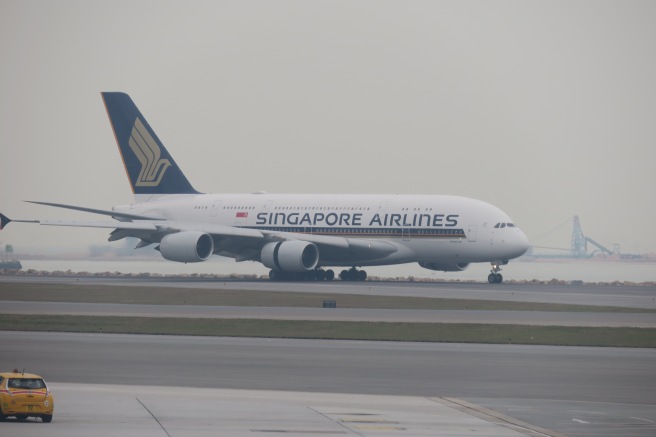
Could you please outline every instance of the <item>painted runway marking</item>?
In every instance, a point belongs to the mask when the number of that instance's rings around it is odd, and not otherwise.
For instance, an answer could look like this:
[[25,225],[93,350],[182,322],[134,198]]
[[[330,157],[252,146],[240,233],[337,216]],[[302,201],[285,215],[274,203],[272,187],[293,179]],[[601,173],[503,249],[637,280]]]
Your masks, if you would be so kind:
[[605,415],[608,413],[599,412],[595,412],[578,410],[567,410],[570,412],[583,413],[588,414]]
[[577,419],[572,419],[573,421],[583,424],[589,424],[590,422],[585,421]]
[[165,428],[159,420],[143,402],[137,397],[136,399],[152,417],[157,423],[168,437],[171,437],[167,430]]
[[652,423],[656,423],[656,422],[648,419],[646,419],[635,417],[630,417],[630,419],[632,419],[644,421]]

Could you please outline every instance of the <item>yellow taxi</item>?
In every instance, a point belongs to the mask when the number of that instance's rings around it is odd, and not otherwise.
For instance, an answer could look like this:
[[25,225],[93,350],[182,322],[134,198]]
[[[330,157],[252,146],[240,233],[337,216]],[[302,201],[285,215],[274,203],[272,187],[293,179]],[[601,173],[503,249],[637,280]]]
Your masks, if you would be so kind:
[[22,421],[30,417],[39,417],[44,422],[48,423],[52,421],[54,405],[52,392],[48,388],[44,380],[38,375],[15,371],[8,373],[0,373],[0,421],[4,421],[8,417],[13,416]]

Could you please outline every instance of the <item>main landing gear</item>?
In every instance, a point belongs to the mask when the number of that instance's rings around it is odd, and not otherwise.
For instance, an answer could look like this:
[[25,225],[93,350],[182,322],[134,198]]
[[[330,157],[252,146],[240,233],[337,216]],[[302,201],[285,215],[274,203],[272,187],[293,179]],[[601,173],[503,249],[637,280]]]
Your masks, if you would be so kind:
[[350,268],[352,269],[346,270],[342,270],[340,274],[340,279],[343,281],[365,281],[367,277],[366,271],[362,270],[358,270],[354,267]]
[[500,264],[492,263],[491,273],[488,276],[488,282],[491,284],[499,284],[503,282],[503,276],[498,272],[502,271],[499,265]]
[[305,272],[289,272],[274,270],[269,271],[269,278],[274,281],[331,281],[335,278],[335,274],[333,270],[316,269]]
[[[333,270],[326,270],[319,268],[304,272],[288,272],[276,270],[271,270],[269,273],[269,278],[274,281],[331,281],[335,279],[335,274]],[[347,270],[342,270],[338,277],[343,281],[365,281],[367,278],[367,273],[363,270],[359,270],[354,267]]]

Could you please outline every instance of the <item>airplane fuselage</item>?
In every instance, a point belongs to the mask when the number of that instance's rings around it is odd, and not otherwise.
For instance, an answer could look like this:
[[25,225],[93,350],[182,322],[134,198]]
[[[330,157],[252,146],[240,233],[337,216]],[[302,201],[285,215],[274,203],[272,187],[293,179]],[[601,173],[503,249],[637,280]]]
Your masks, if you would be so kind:
[[[379,241],[393,245],[396,250],[390,253],[386,251],[362,254],[355,251],[347,259],[341,254],[333,259],[329,250],[322,250],[319,265],[324,266],[360,266],[383,265],[415,262],[465,265],[472,262],[503,262],[523,254],[528,246],[526,238],[505,213],[493,205],[477,200],[463,197],[442,195],[312,195],[258,194],[193,194],[189,195],[172,195],[159,199],[113,208],[117,211],[164,218],[169,222],[201,223],[267,231],[284,235],[290,233],[306,235],[306,241],[326,236]],[[214,252],[240,259],[251,259],[241,243],[236,249],[227,241]],[[503,228],[494,226],[503,223]]]

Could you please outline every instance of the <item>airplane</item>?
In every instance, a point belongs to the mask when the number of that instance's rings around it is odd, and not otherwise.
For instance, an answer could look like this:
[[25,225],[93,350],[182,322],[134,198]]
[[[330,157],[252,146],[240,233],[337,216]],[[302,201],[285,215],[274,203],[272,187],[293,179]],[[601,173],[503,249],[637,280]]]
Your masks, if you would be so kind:
[[102,97],[135,199],[134,203],[105,210],[41,201],[29,201],[35,204],[64,208],[112,217],[105,221],[37,220],[12,220],[0,213],[0,230],[11,221],[52,226],[67,226],[111,229],[108,240],[115,241],[134,236],[140,240],[135,249],[154,244],[165,260],[186,263],[204,262],[214,254],[242,261],[260,262],[270,270],[270,280],[333,280],[336,275],[330,267],[344,267],[338,277],[345,281],[364,281],[368,274],[361,267],[416,263],[424,268],[436,271],[455,272],[464,270],[472,263],[489,262],[491,266],[488,283],[502,283],[501,266],[525,253],[529,246],[527,237],[502,210],[483,201],[453,195],[379,195],[269,194],[262,192],[247,194],[204,194],[195,190],[130,97],[121,92],[101,92]]

